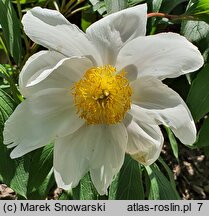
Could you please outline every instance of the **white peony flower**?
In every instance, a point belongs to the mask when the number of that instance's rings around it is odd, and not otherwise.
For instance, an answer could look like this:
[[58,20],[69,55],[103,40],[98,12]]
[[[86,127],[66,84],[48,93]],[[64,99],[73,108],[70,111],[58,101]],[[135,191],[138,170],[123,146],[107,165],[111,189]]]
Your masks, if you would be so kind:
[[10,147],[15,147],[11,154],[11,158],[17,158],[33,150],[54,141],[54,168],[55,178],[58,186],[64,189],[68,189],[77,185],[86,172],[90,171],[91,179],[97,190],[101,194],[105,194],[115,175],[119,172],[124,160],[125,153],[130,154],[136,160],[145,165],[151,165],[159,156],[163,142],[163,136],[158,125],[168,125],[183,144],[192,144],[196,138],[196,130],[194,122],[189,110],[179,95],[161,81],[166,78],[173,78],[199,69],[203,64],[203,59],[198,49],[183,37],[174,33],[163,33],[145,37],[147,17],[147,5],[143,4],[110,15],[94,23],[84,33],[76,26],[68,22],[59,12],[38,7],[27,12],[22,21],[26,34],[35,42],[49,49],[41,51],[29,58],[21,72],[19,79],[19,85],[21,93],[26,99],[17,108],[5,124],[4,137],[4,143]]

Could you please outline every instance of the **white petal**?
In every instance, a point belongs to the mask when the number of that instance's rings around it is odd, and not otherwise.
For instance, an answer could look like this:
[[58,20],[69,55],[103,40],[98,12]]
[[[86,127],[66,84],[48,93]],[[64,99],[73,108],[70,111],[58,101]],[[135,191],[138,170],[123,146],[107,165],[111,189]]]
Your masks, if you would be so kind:
[[114,65],[117,54],[119,50],[126,42],[130,41],[139,36],[144,36],[146,32],[147,12],[147,8],[146,3],[135,7],[129,8],[107,16],[91,25],[86,31],[88,36],[95,44],[102,56],[103,62],[105,64],[110,64]]
[[[36,54],[29,59],[20,74],[19,82],[20,88],[21,93],[26,97],[27,97],[43,89],[50,88],[68,88],[72,87],[72,84],[82,78],[83,74],[90,68],[93,66],[91,61],[84,57],[59,58],[56,56],[64,57],[58,53],[50,51],[43,51]],[[53,59],[57,58],[56,61]]]
[[91,159],[90,172],[92,181],[94,185],[98,192],[102,195],[107,193],[107,189],[112,182],[113,178],[119,171],[122,165],[124,160],[125,152],[127,145],[127,140],[128,138],[126,129],[123,124],[119,124],[115,125],[98,125],[94,127],[97,127],[97,131],[96,136],[94,140],[95,146],[93,154]]
[[[28,81],[26,87],[30,87],[36,85],[45,80],[49,84],[48,82],[50,81],[51,85],[53,80],[53,86],[52,84],[51,87],[57,87],[60,83],[61,87],[68,87],[72,85],[75,82],[81,79],[84,74],[88,69],[92,67],[92,62],[88,59],[84,57],[72,57],[70,58],[65,58],[59,61],[53,68],[47,69],[39,73],[34,74]],[[43,86],[47,87],[48,85],[45,85],[45,83],[42,83]],[[46,80],[46,78],[49,78],[49,80]]]
[[62,14],[55,10],[43,9],[39,7],[35,7],[27,12],[24,16],[22,20],[25,32],[31,40],[45,47],[50,49],[55,50],[69,57],[74,56],[91,56],[97,62],[101,62],[99,54],[94,46],[87,38],[85,34],[74,25],[68,22]]
[[[170,127],[174,133],[180,140],[183,144],[191,144],[195,142],[196,138],[196,130],[194,122],[190,112],[187,106],[180,96],[174,91],[167,86],[162,83],[161,81],[154,78],[148,77],[144,77],[131,83],[132,88],[134,93],[133,96],[132,101],[134,104],[139,106],[139,110],[143,110],[148,115],[155,120],[157,124],[164,124]],[[141,120],[137,116],[133,116],[140,121]]]
[[19,157],[33,150],[43,146],[51,142],[58,136],[64,136],[74,132],[81,127],[84,122],[76,116],[76,112],[72,104],[72,100],[67,91],[62,89],[48,89],[41,91],[29,98],[24,101],[18,106],[14,112],[5,123],[4,134],[4,144],[11,145],[7,147],[16,147],[11,153],[11,157],[14,158]]
[[[136,117],[135,118],[140,120],[140,122],[149,123],[147,124],[152,124],[156,125],[156,123],[154,119],[141,107],[138,106],[134,104],[131,104],[131,109],[127,112],[132,116]],[[137,91],[136,89],[135,91]]]
[[59,187],[67,190],[73,187],[77,186],[80,180],[85,174],[89,169],[89,162],[92,156],[95,140],[97,137],[97,128],[89,125],[85,125],[74,133],[68,136],[61,138],[57,139],[54,149],[54,172],[56,181]]
[[147,76],[152,76],[156,77],[160,79],[171,78],[177,77],[184,74],[198,70],[203,64],[203,58],[197,48],[184,37],[174,33],[163,33],[144,37],[139,37],[131,41],[124,46],[119,53],[116,66],[120,71],[123,67],[129,73],[134,73],[138,72],[138,77]]
[[127,153],[131,154],[133,158],[144,165],[149,165],[155,162],[159,156],[162,148],[163,142],[163,136],[159,127],[159,126],[144,124],[146,123],[141,123],[138,121],[133,120],[128,126],[127,128],[128,134],[128,140]]
[[21,93],[26,97],[28,96],[27,92],[25,88],[28,82],[28,81],[33,75],[38,73],[39,74],[43,71],[53,67],[62,59],[66,57],[57,52],[51,51],[41,51],[33,55],[28,59],[21,72],[19,78],[19,84]]

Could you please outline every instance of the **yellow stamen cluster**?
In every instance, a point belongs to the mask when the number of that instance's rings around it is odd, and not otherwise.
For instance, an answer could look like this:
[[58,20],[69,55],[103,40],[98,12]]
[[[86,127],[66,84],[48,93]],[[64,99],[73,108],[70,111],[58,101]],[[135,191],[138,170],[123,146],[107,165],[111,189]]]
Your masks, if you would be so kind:
[[79,114],[80,118],[85,119],[88,124],[114,124],[119,122],[123,119],[126,112],[130,109],[131,101],[132,90],[129,85],[129,81],[125,76],[125,72],[116,73],[116,68],[110,65],[102,67],[96,67],[88,69],[81,80],[75,83],[73,90],[74,102],[77,109],[77,113]]

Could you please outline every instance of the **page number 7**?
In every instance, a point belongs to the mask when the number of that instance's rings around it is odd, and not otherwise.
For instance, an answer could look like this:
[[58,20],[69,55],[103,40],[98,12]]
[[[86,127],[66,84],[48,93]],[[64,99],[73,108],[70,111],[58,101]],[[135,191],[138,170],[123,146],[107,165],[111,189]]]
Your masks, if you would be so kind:
[[199,206],[198,211],[200,211],[203,204],[204,203],[197,203]]

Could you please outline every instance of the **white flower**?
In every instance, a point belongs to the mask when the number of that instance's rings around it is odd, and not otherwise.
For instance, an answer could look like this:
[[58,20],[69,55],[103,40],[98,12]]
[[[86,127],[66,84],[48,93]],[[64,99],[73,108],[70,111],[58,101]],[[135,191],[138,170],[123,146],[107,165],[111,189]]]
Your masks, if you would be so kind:
[[158,125],[163,124],[169,126],[183,144],[192,144],[196,138],[196,128],[192,117],[186,105],[179,95],[161,81],[166,78],[173,78],[199,69],[203,64],[203,59],[198,49],[183,37],[173,33],[163,33],[151,36],[145,36],[147,16],[147,6],[144,4],[115,13],[104,18],[93,24],[87,29],[86,34],[67,21],[59,12],[38,7],[28,11],[22,20],[26,34],[35,42],[49,49],[41,51],[29,58],[20,74],[19,81],[20,91],[26,99],[17,108],[5,124],[4,137],[4,143],[11,147],[15,147],[11,154],[12,158],[19,157],[33,150],[54,141],[54,170],[56,181],[59,187],[66,189],[76,186],[87,171],[90,171],[91,179],[97,190],[101,194],[107,193],[107,189],[114,177],[118,172],[123,164],[125,153],[129,153],[142,164],[149,165],[159,157],[163,142],[163,136]]

